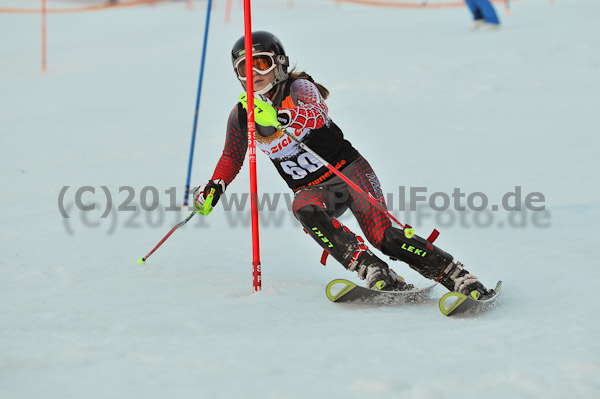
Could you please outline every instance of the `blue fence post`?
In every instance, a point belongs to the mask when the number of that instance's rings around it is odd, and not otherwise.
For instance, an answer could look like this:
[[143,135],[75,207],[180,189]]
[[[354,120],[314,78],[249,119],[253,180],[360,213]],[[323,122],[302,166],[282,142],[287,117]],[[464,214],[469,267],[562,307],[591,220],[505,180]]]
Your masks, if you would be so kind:
[[202,54],[199,78],[197,93],[193,127],[190,150],[186,183],[184,195],[184,201],[183,205],[184,207],[188,205],[188,201],[190,185],[191,173],[193,161],[196,133],[200,102],[203,77],[206,55],[207,43],[212,5],[212,0],[208,0],[206,19]]

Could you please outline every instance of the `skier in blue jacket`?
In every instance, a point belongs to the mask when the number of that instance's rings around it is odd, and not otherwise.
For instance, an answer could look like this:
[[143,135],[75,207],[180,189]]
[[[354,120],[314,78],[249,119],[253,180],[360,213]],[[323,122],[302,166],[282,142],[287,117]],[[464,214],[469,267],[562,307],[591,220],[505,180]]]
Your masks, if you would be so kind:
[[499,28],[500,22],[493,6],[489,0],[464,0],[473,15],[474,22],[472,26],[473,30],[481,27],[488,29],[495,29]]

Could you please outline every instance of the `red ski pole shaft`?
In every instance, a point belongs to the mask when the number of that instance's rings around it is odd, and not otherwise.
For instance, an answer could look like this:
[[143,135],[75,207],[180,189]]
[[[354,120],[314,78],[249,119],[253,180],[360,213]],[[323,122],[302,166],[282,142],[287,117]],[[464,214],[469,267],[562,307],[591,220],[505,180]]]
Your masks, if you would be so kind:
[[143,257],[138,259],[138,263],[141,264],[145,264],[146,259],[152,255],[174,232],[180,227],[184,225],[194,216],[196,212],[194,211],[184,220],[173,227],[171,229],[158,243],[147,255]]
[[403,229],[404,229],[404,225],[399,221],[380,203],[370,194],[367,193],[323,158],[296,137],[281,126],[277,127],[299,145],[303,149],[309,153],[325,166],[333,173],[362,195],[374,206],[385,214]]

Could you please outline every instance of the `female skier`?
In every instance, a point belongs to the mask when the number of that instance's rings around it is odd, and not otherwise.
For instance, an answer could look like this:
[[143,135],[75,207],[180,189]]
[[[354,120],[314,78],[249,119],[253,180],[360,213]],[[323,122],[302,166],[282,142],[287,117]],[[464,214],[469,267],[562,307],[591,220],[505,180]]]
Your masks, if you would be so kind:
[[[293,212],[304,228],[320,246],[347,269],[358,273],[359,278],[364,279],[368,288],[382,290],[405,290],[414,288],[400,277],[369,249],[361,237],[356,235],[336,219],[348,209],[353,213],[369,243],[391,259],[404,261],[426,278],[437,280],[448,289],[479,298],[492,294],[481,283],[450,255],[419,236],[406,234],[404,230],[392,226],[389,217],[329,170],[318,160],[280,130],[270,126],[261,126],[257,117],[256,134],[257,145],[271,160],[279,173],[294,193]],[[255,95],[265,101],[254,100],[257,107],[276,113],[277,119],[285,129],[385,206],[383,195],[378,178],[366,160],[344,137],[342,132],[329,116],[325,100],[330,92],[304,72],[288,71],[289,60],[280,41],[271,33],[260,31],[252,33],[253,59],[253,77]],[[241,101],[232,109],[228,120],[226,141],[223,153],[210,180],[194,191],[194,205],[198,211],[215,204],[242,167],[247,147],[246,103]],[[231,55],[234,70],[244,89],[246,80],[244,36],[234,44]],[[207,200],[212,193],[212,202]]]

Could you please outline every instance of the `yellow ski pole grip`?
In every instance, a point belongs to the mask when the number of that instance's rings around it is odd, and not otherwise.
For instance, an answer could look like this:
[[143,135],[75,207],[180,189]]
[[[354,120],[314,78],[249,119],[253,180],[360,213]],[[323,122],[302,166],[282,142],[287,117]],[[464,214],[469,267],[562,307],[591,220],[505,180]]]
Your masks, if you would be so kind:
[[196,212],[201,214],[205,216],[211,213],[213,208],[212,203],[214,196],[215,189],[211,187],[211,189],[202,206],[203,207],[198,207],[196,203],[194,203],[194,207]]

